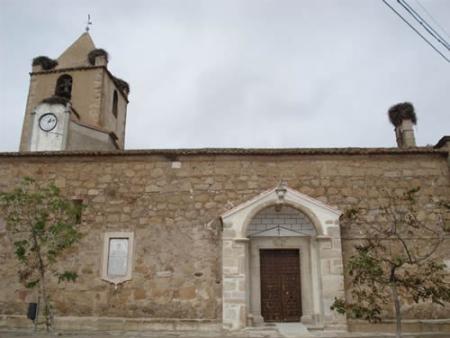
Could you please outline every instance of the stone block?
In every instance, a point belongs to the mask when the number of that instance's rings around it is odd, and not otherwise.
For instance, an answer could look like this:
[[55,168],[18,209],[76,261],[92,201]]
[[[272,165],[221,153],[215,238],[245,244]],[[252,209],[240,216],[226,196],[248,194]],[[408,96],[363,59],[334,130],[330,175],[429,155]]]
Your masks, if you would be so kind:
[[338,258],[342,257],[342,253],[341,250],[337,249],[322,249],[324,250],[320,250],[320,257],[321,259]]
[[145,289],[135,289],[134,292],[134,299],[137,300],[141,300],[146,298],[146,293]]
[[223,290],[226,291],[235,291],[238,289],[238,285],[237,280],[227,278],[229,279],[224,279],[223,284]]
[[341,240],[339,239],[333,239],[332,242],[332,246],[334,249],[341,250]]
[[196,288],[193,286],[188,287],[180,288],[178,291],[178,295],[179,299],[184,300],[188,300],[192,299],[196,297]]
[[332,247],[332,243],[331,239],[327,240],[321,240],[319,246],[320,244],[320,248],[321,250],[324,249],[331,249]]

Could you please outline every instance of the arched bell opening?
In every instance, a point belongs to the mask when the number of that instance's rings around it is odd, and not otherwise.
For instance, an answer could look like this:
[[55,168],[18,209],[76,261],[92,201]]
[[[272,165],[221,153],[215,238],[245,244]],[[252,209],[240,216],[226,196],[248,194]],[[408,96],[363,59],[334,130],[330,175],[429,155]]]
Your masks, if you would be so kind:
[[55,95],[61,97],[65,98],[69,100],[71,99],[72,92],[72,88],[73,80],[71,76],[67,74],[65,74],[60,76],[57,80],[57,82],[55,88]]

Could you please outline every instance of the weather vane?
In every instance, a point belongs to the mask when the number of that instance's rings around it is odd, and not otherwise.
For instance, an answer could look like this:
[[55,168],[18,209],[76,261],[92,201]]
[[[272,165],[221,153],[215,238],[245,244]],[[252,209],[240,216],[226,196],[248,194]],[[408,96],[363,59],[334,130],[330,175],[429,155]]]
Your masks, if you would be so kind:
[[88,14],[88,18],[85,30],[87,31],[85,32],[89,32],[90,28],[88,27],[93,24],[92,23],[90,19],[90,14]]

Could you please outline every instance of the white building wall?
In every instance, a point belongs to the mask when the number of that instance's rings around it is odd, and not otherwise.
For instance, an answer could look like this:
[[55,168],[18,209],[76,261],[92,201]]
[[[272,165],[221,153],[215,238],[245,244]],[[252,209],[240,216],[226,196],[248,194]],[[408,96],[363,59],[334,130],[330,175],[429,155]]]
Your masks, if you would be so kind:
[[[32,132],[30,142],[29,151],[57,151],[66,149],[70,112],[70,106],[66,106],[62,104],[51,104],[43,103],[38,105],[32,113],[34,116],[33,121]],[[41,117],[48,113],[53,113],[57,119],[57,123],[54,129],[50,131],[45,131],[40,128],[39,123]]]

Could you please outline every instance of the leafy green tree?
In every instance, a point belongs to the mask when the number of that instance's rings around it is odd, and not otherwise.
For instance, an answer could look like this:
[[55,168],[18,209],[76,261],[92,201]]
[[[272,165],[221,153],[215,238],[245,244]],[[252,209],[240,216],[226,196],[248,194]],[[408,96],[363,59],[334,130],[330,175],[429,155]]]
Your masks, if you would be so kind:
[[[417,206],[417,194],[420,189],[416,188],[398,196],[388,196],[386,205],[376,210],[348,210],[343,217],[343,223],[361,229],[363,236],[355,248],[355,254],[348,260],[346,268],[351,281],[351,300],[336,298],[330,309],[353,318],[376,322],[381,321],[383,308],[391,304],[394,309],[396,324],[396,338],[401,337],[401,327],[402,319],[401,306],[402,302],[416,302],[429,301],[442,305],[450,300],[450,285],[445,267],[438,255],[439,248],[448,237],[448,216],[449,206],[445,203],[422,203],[422,213]],[[428,219],[426,213],[433,214]]]
[[70,271],[57,271],[56,266],[64,251],[80,239],[80,233],[77,228],[76,223],[81,211],[81,205],[75,204],[70,200],[61,196],[59,189],[53,184],[41,185],[32,179],[26,177],[17,188],[8,192],[0,192],[0,206],[1,216],[6,222],[8,234],[14,246],[15,254],[19,262],[18,276],[21,283],[27,288],[33,289],[38,287],[41,306],[40,313],[43,314],[45,327],[47,331],[51,328],[53,319],[49,294],[49,286],[52,282],[75,281],[77,277],[77,273]]

